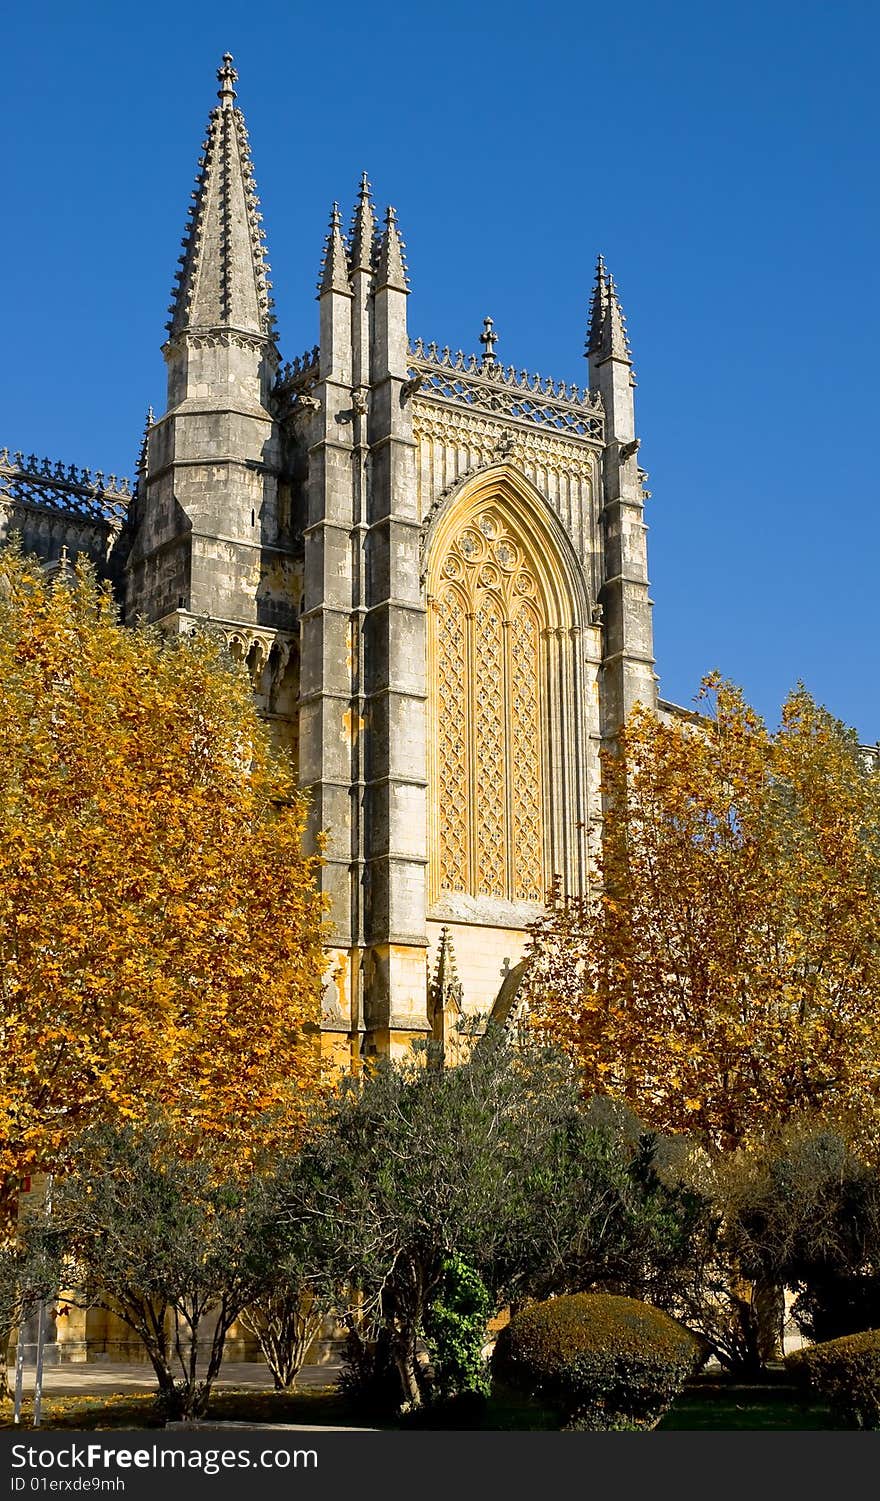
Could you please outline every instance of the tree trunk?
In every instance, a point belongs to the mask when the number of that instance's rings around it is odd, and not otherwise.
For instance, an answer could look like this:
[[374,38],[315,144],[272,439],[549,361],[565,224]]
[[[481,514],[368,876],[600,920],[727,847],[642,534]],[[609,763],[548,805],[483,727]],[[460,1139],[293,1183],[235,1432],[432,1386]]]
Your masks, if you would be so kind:
[[769,1278],[761,1278],[754,1283],[753,1304],[757,1336],[758,1353],[762,1368],[770,1361],[781,1358],[783,1353],[784,1318],[785,1312],[784,1289]]
[[393,1343],[394,1360],[400,1377],[403,1394],[403,1411],[418,1410],[422,1405],[422,1396],[418,1381],[414,1338],[404,1333],[395,1336]]
[[257,1338],[276,1390],[287,1390],[293,1387],[313,1339],[320,1329],[323,1317],[323,1304],[318,1303],[312,1294],[297,1291],[296,1295],[283,1295],[256,1303],[240,1312],[239,1321]]

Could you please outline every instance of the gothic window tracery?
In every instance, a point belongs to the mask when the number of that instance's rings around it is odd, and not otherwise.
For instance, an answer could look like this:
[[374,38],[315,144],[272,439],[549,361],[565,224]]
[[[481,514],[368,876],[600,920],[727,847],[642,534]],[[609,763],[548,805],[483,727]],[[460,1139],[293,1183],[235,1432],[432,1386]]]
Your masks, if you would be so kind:
[[466,516],[448,539],[433,569],[430,590],[434,767],[432,883],[435,898],[455,892],[519,901],[545,900],[542,713],[542,634],[547,622],[541,588],[526,545],[499,505],[489,504]]

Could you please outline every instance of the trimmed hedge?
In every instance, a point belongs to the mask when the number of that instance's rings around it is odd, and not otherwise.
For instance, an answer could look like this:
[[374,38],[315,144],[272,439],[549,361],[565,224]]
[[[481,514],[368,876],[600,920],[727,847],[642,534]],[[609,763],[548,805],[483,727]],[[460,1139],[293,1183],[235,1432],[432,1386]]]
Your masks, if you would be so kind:
[[819,1394],[827,1401],[836,1420],[848,1428],[880,1430],[880,1330],[876,1329],[834,1339],[793,1352],[786,1358],[786,1366],[796,1379]]
[[573,1294],[529,1305],[516,1315],[499,1337],[493,1358],[493,1371],[501,1380],[533,1397],[548,1401],[560,1410],[567,1428],[593,1430],[654,1428],[705,1357],[702,1341],[662,1311],[632,1298],[608,1294]]

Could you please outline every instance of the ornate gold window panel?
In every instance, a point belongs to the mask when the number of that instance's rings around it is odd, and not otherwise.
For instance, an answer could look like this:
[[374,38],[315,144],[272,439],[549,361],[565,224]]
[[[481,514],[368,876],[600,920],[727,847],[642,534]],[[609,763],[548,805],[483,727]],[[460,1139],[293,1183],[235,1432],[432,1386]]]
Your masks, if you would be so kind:
[[542,902],[545,898],[543,775],[542,635],[547,616],[537,572],[524,541],[498,504],[485,504],[469,511],[445,542],[431,569],[429,654],[432,686],[432,899],[456,892],[519,901]]

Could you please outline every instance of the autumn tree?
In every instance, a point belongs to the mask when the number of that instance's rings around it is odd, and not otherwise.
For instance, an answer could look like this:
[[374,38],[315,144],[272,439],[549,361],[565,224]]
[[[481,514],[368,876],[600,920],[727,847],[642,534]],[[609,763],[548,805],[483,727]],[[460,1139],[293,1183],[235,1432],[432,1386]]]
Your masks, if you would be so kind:
[[586,1092],[600,1091],[626,1102],[653,1128],[694,1133],[710,1146],[732,1148],[801,1113],[848,1122],[863,1137],[879,1134],[880,1040],[876,1022],[880,980],[880,775],[859,750],[856,738],[799,687],[786,701],[779,730],[772,734],[735,687],[712,676],[703,685],[701,719],[666,721],[637,705],[604,763],[604,818],[597,887],[585,901],[559,899],[535,929],[526,990],[536,1025],[563,1043],[579,1060]]
[[273,1288],[276,1278],[273,1227],[259,1173],[243,1178],[232,1171],[228,1156],[213,1137],[199,1153],[190,1152],[174,1118],[165,1116],[142,1123],[98,1124],[83,1132],[72,1145],[69,1169],[56,1183],[51,1212],[36,1209],[25,1226],[24,1242],[31,1264],[55,1263],[68,1289],[64,1300],[77,1307],[101,1307],[122,1320],[143,1346],[157,1379],[159,1400],[166,1417],[187,1418],[204,1415],[222,1362],[227,1334],[244,1306]]
[[23,1175],[62,1166],[71,1136],[96,1121],[138,1120],[156,1106],[171,1112],[183,1136],[222,1140],[232,1158],[246,1159],[252,1122],[273,1117],[287,1140],[301,1121],[318,1079],[317,1025],[322,961],[322,900],[315,889],[316,860],[303,854],[304,809],[289,764],[272,750],[266,729],[255,715],[246,674],[233,668],[218,640],[207,630],[169,640],[149,629],[121,627],[111,595],[86,565],[48,582],[38,565],[9,547],[0,556],[0,1196],[8,1209]]

